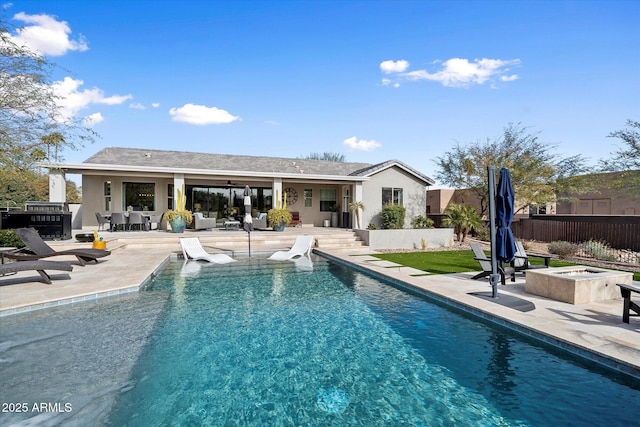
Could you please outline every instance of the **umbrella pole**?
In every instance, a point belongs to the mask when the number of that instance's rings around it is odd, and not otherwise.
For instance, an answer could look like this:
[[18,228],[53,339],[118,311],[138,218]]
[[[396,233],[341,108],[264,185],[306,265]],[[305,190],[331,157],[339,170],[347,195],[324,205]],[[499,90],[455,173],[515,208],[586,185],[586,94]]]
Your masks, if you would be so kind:
[[489,209],[490,236],[491,258],[491,268],[490,283],[492,287],[492,298],[498,298],[498,284],[500,276],[498,272],[496,250],[496,235],[495,212],[495,193],[496,189],[495,182],[495,167],[491,166],[487,167],[488,177]]

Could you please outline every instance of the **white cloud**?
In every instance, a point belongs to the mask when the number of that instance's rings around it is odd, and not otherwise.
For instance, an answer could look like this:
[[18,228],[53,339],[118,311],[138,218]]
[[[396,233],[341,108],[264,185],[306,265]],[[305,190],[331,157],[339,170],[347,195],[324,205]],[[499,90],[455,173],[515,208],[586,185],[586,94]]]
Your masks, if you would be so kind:
[[[438,82],[445,86],[454,87],[465,87],[474,84],[483,84],[507,72],[509,66],[521,64],[519,59],[509,60],[489,59],[485,58],[471,62],[469,60],[461,58],[453,58],[443,62],[442,68],[438,71],[434,73],[430,73],[425,70],[419,70],[406,73],[403,75],[412,80],[428,80]],[[501,81],[510,81],[509,78]]]
[[238,117],[232,115],[226,111],[215,107],[207,107],[203,105],[195,105],[190,103],[178,108],[172,108],[168,111],[173,117],[173,121],[181,122],[198,125],[217,124],[225,124],[241,119]]
[[151,106],[154,108],[158,108],[160,105],[160,103],[154,102],[156,103],[152,103]]
[[130,108],[135,109],[141,110],[145,110],[147,108],[143,104],[135,102],[130,104]]
[[90,115],[84,118],[83,121],[84,126],[91,127],[105,120],[104,119],[104,118],[100,112],[98,112]]
[[404,72],[409,66],[409,62],[405,60],[401,60],[395,61],[391,60],[387,60],[380,63],[380,69],[384,74],[397,73]]
[[519,76],[515,74],[514,75],[506,76],[501,76],[500,79],[501,81],[506,82],[514,81],[520,78],[519,77]]
[[69,77],[65,77],[64,80],[55,82],[52,85],[53,91],[61,98],[58,102],[61,115],[60,120],[66,120],[76,116],[78,112],[92,104],[119,105],[132,98],[132,95],[124,95],[126,96],[117,95],[106,97],[103,91],[97,88],[80,90],[80,87],[85,83],[81,80],[75,80]]
[[425,80],[434,81],[449,87],[466,87],[476,84],[480,85],[488,82],[495,88],[494,82],[498,81],[509,82],[520,79],[517,74],[507,74],[510,70],[509,66],[517,66],[522,62],[518,59],[506,60],[482,58],[471,61],[463,58],[452,58],[443,62],[435,61],[442,64],[440,70],[431,73],[424,69],[405,72],[409,65],[408,61],[385,61],[380,64],[380,68],[384,74],[397,73],[391,78],[382,78],[382,85],[397,88],[402,80],[410,80],[414,81]]
[[373,150],[382,146],[382,144],[374,140],[356,140],[358,139],[354,136],[344,140],[343,142],[350,150],[359,151],[369,151]]
[[20,45],[25,45],[30,49],[42,55],[59,56],[66,54],[69,51],[85,51],[89,49],[85,39],[81,34],[77,40],[72,40],[68,37],[72,32],[66,21],[57,21],[54,17],[47,15],[30,15],[20,12],[12,18],[32,25],[27,25],[17,30],[17,34],[13,36],[14,41]]
[[383,86],[391,86],[395,88],[397,88],[401,85],[400,84],[399,82],[395,82],[390,79],[386,78],[383,78],[381,82]]
[[263,122],[266,124],[276,126],[280,125],[280,123],[276,121],[272,120],[267,120]]

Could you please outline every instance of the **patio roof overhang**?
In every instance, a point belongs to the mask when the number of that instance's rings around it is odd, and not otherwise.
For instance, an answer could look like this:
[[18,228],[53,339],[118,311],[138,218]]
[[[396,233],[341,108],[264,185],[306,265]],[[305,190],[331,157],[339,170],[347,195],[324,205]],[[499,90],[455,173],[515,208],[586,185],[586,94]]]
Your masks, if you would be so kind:
[[359,182],[368,181],[370,177],[362,176],[328,175],[298,173],[266,172],[227,170],[158,167],[152,166],[140,166],[88,163],[39,163],[38,166],[49,169],[63,170],[66,174],[103,175],[173,178],[177,174],[183,174],[185,178],[201,179],[208,177],[217,177],[226,179],[230,177],[238,178],[267,179],[279,178],[285,180],[299,182]]

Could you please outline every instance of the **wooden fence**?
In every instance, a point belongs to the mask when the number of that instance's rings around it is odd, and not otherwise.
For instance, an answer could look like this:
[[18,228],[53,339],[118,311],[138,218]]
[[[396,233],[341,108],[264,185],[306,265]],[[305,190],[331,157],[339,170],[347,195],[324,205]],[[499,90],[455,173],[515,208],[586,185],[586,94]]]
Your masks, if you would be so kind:
[[614,249],[627,249],[640,252],[640,216],[586,215],[533,215],[532,217],[523,219],[512,224],[512,230],[515,237],[519,239],[534,240],[544,242],[559,241],[567,241],[577,243],[593,240],[603,241],[609,244]]

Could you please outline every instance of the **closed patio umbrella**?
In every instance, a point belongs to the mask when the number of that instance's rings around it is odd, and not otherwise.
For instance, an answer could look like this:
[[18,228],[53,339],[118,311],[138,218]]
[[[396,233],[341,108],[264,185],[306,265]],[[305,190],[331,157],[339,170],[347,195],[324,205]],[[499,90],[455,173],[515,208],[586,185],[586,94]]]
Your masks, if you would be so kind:
[[251,231],[253,230],[253,226],[251,212],[251,191],[250,187],[246,184],[244,191],[244,207],[245,211],[244,222],[243,226],[245,231],[248,233],[249,255],[251,257]]
[[502,168],[500,171],[495,201],[496,205],[496,254],[498,259],[503,262],[508,263],[514,260],[517,250],[516,243],[511,229],[511,225],[513,220],[515,197],[511,182],[510,174],[508,169]]

